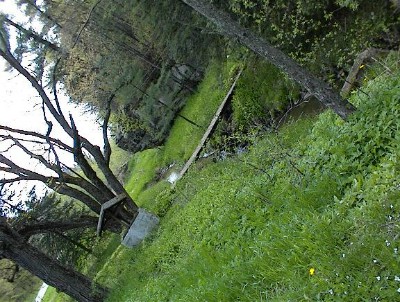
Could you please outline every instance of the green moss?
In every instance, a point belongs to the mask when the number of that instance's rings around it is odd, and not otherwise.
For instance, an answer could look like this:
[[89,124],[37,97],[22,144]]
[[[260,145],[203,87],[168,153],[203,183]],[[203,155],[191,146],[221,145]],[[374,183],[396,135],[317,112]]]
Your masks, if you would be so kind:
[[299,89],[297,85],[285,78],[281,72],[275,67],[259,59],[253,59],[243,73],[239,81],[232,100],[233,114],[233,118],[234,122],[239,129],[248,128],[257,124],[265,124],[271,121],[277,112],[284,110],[290,101],[298,99],[299,95]]

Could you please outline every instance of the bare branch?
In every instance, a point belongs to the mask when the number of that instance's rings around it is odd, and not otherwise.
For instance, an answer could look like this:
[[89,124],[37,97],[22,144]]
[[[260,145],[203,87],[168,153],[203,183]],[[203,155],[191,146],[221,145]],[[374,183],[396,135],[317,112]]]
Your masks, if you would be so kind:
[[80,36],[85,28],[89,22],[92,14],[94,10],[97,6],[103,0],[99,0],[94,4],[89,12],[88,16],[87,16],[86,20],[80,29],[78,33],[74,43],[71,48],[72,50],[75,47],[78,42],[80,38]]
[[[43,116],[45,121],[48,126],[48,129],[45,136],[46,136],[46,141],[48,144],[55,158],[56,166],[55,172],[62,176],[63,173],[62,172],[61,163],[58,154],[55,149],[50,139],[50,134],[52,130],[53,126],[53,123],[47,119],[45,107],[44,102],[43,102],[42,106]],[[58,101],[57,99],[57,103],[58,105]]]
[[103,137],[104,145],[103,151],[104,155],[104,158],[107,164],[108,166],[110,162],[111,152],[111,148],[110,143],[108,137],[108,123],[110,118],[111,112],[111,105],[112,101],[115,96],[114,92],[110,97],[107,102],[106,113],[103,123],[102,128]]
[[62,111],[59,101],[57,91],[57,84],[58,82],[56,78],[56,73],[58,66],[61,61],[61,57],[59,58],[58,58],[54,66],[52,74],[53,92],[54,98],[58,112],[59,114],[65,118]]
[[22,225],[17,227],[18,233],[26,238],[31,236],[35,234],[48,232],[63,231],[80,228],[87,228],[96,227],[98,219],[97,217],[87,216],[82,216],[76,219],[73,219],[57,221],[40,221],[33,223],[31,222],[27,225]]
[[79,165],[86,177],[97,187],[103,191],[108,198],[112,198],[114,195],[109,188],[105,185],[103,181],[98,178],[97,174],[90,165],[86,159],[82,151],[80,137],[74,121],[72,116],[70,113],[70,120],[74,134],[74,147],[73,152],[75,160]]
[[[18,129],[2,125],[0,125],[0,130],[2,130],[6,131],[23,135],[36,137],[44,140],[47,141],[47,137],[46,136],[36,132]],[[49,140],[60,148],[71,153],[73,152],[73,148],[72,148],[66,144],[59,140],[54,138],[49,137]],[[0,137],[5,137],[4,135],[0,135]],[[30,141],[34,143],[38,141]],[[38,142],[42,144],[44,142]]]
[[54,51],[58,52],[61,50],[59,46],[45,39],[31,29],[27,29],[22,26],[21,25],[14,22],[8,18],[4,16],[4,21],[18,30],[23,33],[29,38],[31,38],[37,42],[38,42],[53,50]]
[[[36,179],[35,179],[27,177],[15,177],[17,178],[7,179],[0,179],[0,184],[11,184],[19,181],[34,180],[38,180]],[[0,168],[1,171],[5,171],[4,170]],[[11,171],[6,171],[9,172]]]
[[50,162],[46,160],[43,156],[36,154],[32,152],[22,144],[21,144],[19,140],[11,136],[10,135],[10,139],[12,139],[17,147],[19,147],[24,153],[37,160],[47,168],[55,172],[60,175],[61,171],[61,167],[58,165],[51,164]]
[[[70,126],[64,117],[64,116],[60,115],[57,110],[53,105],[50,99],[45,91],[35,77],[31,75],[27,69],[23,67],[19,61],[13,56],[9,49],[4,50],[0,48],[0,54],[9,64],[29,81],[35,90],[36,90],[51,113],[60,125],[66,132],[68,134],[72,137],[72,130]],[[4,38],[0,32],[0,36]]]

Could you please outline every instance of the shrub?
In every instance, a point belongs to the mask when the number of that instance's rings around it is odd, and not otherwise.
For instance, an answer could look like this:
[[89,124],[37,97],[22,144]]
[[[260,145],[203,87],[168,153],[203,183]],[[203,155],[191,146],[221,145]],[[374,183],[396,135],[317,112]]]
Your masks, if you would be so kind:
[[291,100],[299,98],[299,87],[285,77],[276,67],[259,59],[254,59],[248,65],[238,83],[232,100],[233,114],[233,120],[237,128],[247,128],[256,124],[265,124],[271,121],[277,112],[283,110]]

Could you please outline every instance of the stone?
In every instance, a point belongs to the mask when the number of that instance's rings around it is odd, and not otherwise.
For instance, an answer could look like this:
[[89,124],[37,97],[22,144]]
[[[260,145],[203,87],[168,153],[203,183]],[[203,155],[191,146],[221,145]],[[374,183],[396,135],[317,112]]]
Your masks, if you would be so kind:
[[155,215],[141,208],[140,208],[137,216],[124,237],[122,241],[122,245],[130,248],[138,245],[145,238],[151,233],[151,231],[155,229],[159,223],[159,218]]

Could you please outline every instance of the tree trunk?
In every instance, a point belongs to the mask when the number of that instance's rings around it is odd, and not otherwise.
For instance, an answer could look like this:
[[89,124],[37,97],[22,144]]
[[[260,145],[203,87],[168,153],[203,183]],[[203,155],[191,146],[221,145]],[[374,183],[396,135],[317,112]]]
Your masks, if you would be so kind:
[[3,258],[8,258],[38,277],[51,286],[65,293],[80,302],[102,302],[107,294],[107,289],[93,282],[88,278],[75,270],[63,266],[55,260],[50,258],[39,250],[24,241],[22,237],[3,222],[0,225],[0,251]]
[[321,103],[330,108],[342,118],[345,119],[350,114],[355,111],[355,107],[346,100],[342,99],[339,93],[335,91],[325,82],[317,78],[281,51],[271,45],[265,40],[259,37],[249,30],[242,27],[239,23],[235,21],[226,13],[217,9],[213,5],[209,4],[204,0],[182,0],[182,1],[207,18],[211,22],[217,26],[223,34],[234,38],[247,47],[264,58],[277,67],[310,93],[316,97]]

